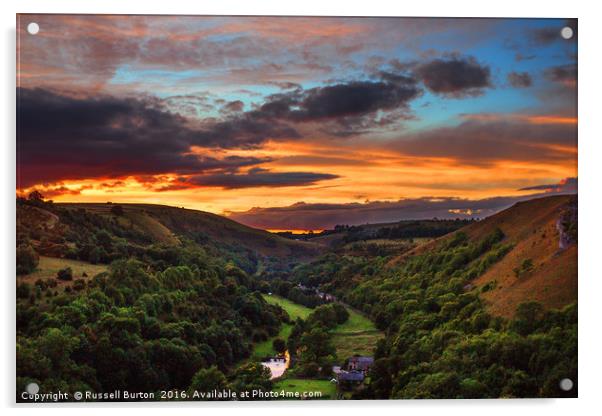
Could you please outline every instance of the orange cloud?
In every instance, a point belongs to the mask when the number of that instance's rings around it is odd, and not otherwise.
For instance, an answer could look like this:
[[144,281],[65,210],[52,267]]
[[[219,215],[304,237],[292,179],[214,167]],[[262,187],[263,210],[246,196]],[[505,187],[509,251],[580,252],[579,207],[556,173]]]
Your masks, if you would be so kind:
[[477,113],[473,114],[463,114],[461,118],[467,120],[487,122],[502,121],[520,121],[538,125],[545,124],[577,124],[577,117],[573,117],[557,115],[535,115],[523,114],[481,113]]

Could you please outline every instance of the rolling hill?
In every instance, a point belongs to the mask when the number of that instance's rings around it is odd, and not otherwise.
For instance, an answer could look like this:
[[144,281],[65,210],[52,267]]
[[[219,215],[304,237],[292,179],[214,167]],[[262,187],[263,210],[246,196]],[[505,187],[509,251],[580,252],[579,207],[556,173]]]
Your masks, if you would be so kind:
[[[123,227],[145,236],[151,242],[169,244],[178,244],[181,236],[199,242],[231,245],[235,244],[264,256],[279,257],[309,258],[317,254],[319,246],[308,242],[290,240],[265,231],[251,228],[221,216],[206,212],[175,207],[149,204],[119,204],[123,212],[119,215],[114,215],[110,210],[118,204],[96,203],[56,203],[55,207],[70,210],[83,210],[117,222]],[[60,223],[57,215],[42,207],[33,207],[26,204],[17,207],[18,222],[21,226],[33,228],[40,227],[47,231],[55,230],[58,234],[66,232],[67,225]]]

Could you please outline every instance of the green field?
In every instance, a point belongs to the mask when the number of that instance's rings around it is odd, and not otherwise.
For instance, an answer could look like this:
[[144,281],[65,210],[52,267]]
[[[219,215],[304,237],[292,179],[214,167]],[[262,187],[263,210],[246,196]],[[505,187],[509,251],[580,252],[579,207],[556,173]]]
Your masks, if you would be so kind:
[[[350,315],[348,320],[343,324],[336,327],[332,332],[338,358],[342,361],[356,354],[363,355],[372,355],[377,342],[383,335],[374,325],[369,319],[354,309],[346,307]],[[270,303],[279,305],[288,312],[290,317],[294,320],[298,317],[306,319],[313,309],[308,308],[276,295],[263,295],[265,300]],[[253,357],[263,357],[275,353],[272,348],[273,337],[266,341],[258,344],[254,347]],[[292,328],[287,328],[284,326],[278,336],[286,340]]]
[[337,326],[334,331],[335,333],[340,334],[362,333],[368,331],[375,331],[376,329],[373,323],[367,318],[363,315],[356,311],[348,307],[347,308],[349,314],[349,318],[346,322],[341,325]]
[[[275,383],[272,390],[276,392],[281,392],[283,389],[285,393],[296,392],[301,394],[306,393],[308,394],[308,399],[332,399],[336,398],[336,384],[332,383],[328,380],[304,379],[290,378],[292,379],[281,379]],[[321,397],[317,397],[308,393],[321,392]]]
[[348,320],[343,324],[336,327],[333,331],[333,342],[336,348],[337,357],[342,361],[356,354],[363,355],[373,355],[374,349],[378,340],[384,336],[374,325],[373,322],[352,308],[346,307],[350,315]]
[[295,303],[289,300],[279,296],[275,295],[263,295],[264,299],[269,303],[281,306],[284,310],[286,310],[290,317],[294,321],[298,317],[306,319],[312,311],[312,309],[306,307]]
[[269,338],[268,340],[258,343],[254,345],[253,352],[251,358],[254,360],[260,360],[267,356],[274,356],[278,353],[272,347],[273,340],[276,338],[281,338],[286,341],[290,334],[292,330],[292,325],[288,324],[283,324],[278,334],[274,337]]
[[372,356],[378,340],[382,338],[383,334],[378,331],[372,331],[372,332],[361,334],[333,334],[333,342],[336,348],[337,357],[341,363],[346,359],[355,355],[365,355]]
[[107,270],[107,266],[102,264],[93,264],[86,262],[75,260],[42,256],[40,256],[38,266],[34,272],[24,276],[18,277],[19,281],[35,282],[36,279],[43,278],[56,277],[58,271],[67,267],[72,269],[74,279],[81,278],[84,272],[87,274],[88,278],[94,277],[96,275]]
[[[260,360],[267,356],[272,356],[277,355],[272,346],[273,340],[277,338],[281,338],[286,341],[288,338],[292,330],[292,324],[283,324],[279,332],[276,336],[272,337],[265,341],[255,344],[252,352],[251,359],[256,360]],[[298,317],[304,319],[311,313],[311,309],[295,303],[291,301],[276,295],[265,295],[264,293],[263,297],[268,303],[272,304],[279,305],[286,310],[292,320],[294,320]]]

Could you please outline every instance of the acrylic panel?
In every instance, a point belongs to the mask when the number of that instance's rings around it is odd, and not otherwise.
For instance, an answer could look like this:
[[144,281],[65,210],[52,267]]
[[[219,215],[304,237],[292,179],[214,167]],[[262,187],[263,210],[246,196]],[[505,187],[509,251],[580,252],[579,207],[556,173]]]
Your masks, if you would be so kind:
[[17,16],[16,359],[16,398],[17,402],[132,401],[441,399],[577,397],[577,19],[406,18],[22,14]]

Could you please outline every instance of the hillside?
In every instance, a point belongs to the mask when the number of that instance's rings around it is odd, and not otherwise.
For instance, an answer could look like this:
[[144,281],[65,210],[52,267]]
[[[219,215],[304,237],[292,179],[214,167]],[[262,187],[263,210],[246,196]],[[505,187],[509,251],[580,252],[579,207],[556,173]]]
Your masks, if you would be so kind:
[[371,384],[361,398],[440,398],[547,397],[576,397],[576,389],[566,392],[557,387],[562,377],[577,378],[577,196],[553,196],[519,203],[498,214],[417,246],[400,254],[388,256],[345,253],[330,253],[294,270],[292,282],[317,287],[365,313],[386,336],[374,353],[376,360]]
[[[577,198],[574,194],[540,198],[521,202],[484,220],[472,223],[457,231],[467,234],[471,240],[482,239],[498,228],[505,234],[504,241],[512,246],[511,250],[483,274],[470,283],[471,287],[481,292],[481,296],[486,302],[487,310],[495,315],[510,317],[514,312],[518,304],[529,301],[537,301],[547,308],[559,308],[577,300],[577,242],[570,239],[565,242],[567,247],[560,248],[561,233],[559,227],[560,218],[568,211],[576,210]],[[390,260],[387,266],[392,267],[398,266],[414,256],[423,255],[433,251],[454,234],[450,234],[423,244]],[[514,269],[519,269],[525,260],[534,264],[521,274],[519,279]],[[573,225],[576,229],[576,217]]]
[[[82,210],[117,223],[121,227],[140,236],[144,236],[149,243],[179,244],[181,237],[186,237],[198,243],[204,243],[238,247],[252,251],[262,256],[307,258],[316,254],[318,246],[309,242],[295,241],[277,236],[265,231],[251,228],[221,216],[206,212],[168,206],[147,204],[67,203],[57,203],[54,207],[74,211]],[[52,234],[65,234],[69,227],[59,221],[59,216],[44,207],[37,207],[26,205],[18,205],[17,210],[18,223],[27,228],[40,228]],[[116,206],[121,207],[123,212],[119,215],[112,214],[111,209]]]
[[[508,317],[514,313],[518,304],[529,301],[536,301],[548,308],[560,308],[577,300],[577,241],[570,241],[566,247],[560,248],[561,233],[560,228],[561,217],[567,210],[576,209],[576,196],[556,196],[522,202],[483,221],[466,227],[464,231],[472,238],[479,238],[497,227],[503,231],[507,240],[514,245],[512,250],[485,273],[474,281],[475,287],[480,288],[488,310],[494,314]],[[533,265],[526,270],[520,271],[521,265],[525,262]]]

